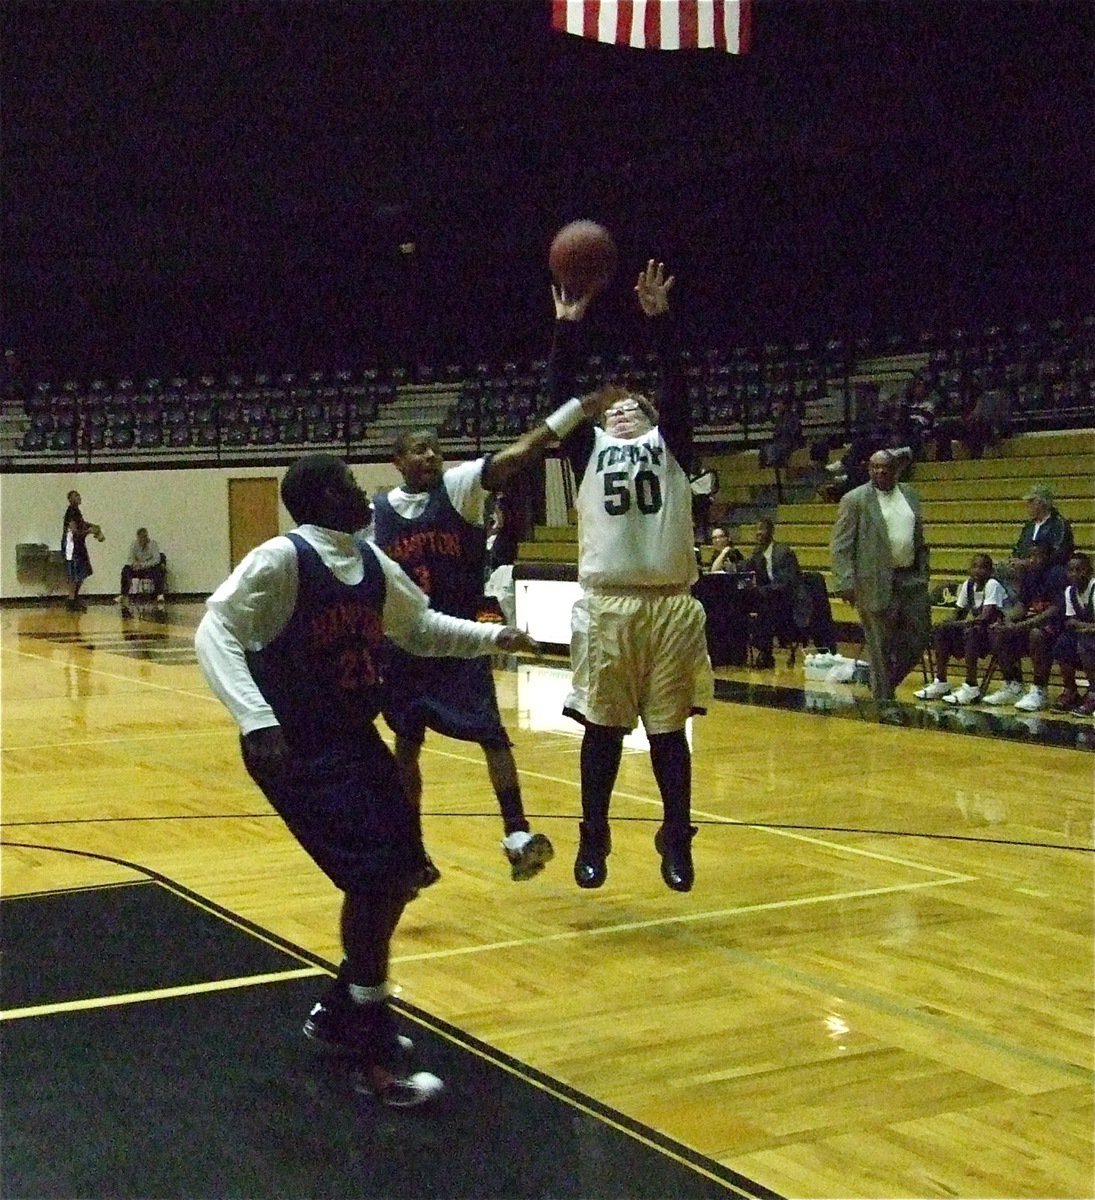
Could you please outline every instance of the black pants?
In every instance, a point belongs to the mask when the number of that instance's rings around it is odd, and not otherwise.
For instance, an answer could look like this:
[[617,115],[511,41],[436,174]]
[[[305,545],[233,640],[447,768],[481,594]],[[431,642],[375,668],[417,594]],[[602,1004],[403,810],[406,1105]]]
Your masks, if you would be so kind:
[[153,566],[145,568],[134,568],[127,564],[121,569],[121,577],[120,594],[124,597],[129,597],[131,583],[134,578],[139,579],[147,578],[153,580],[153,595],[158,596],[163,594],[165,583],[165,568],[162,562]]

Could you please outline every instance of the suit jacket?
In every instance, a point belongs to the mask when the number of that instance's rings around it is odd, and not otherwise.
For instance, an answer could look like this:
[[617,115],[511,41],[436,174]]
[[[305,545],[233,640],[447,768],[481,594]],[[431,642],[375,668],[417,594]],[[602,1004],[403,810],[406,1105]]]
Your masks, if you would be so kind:
[[[893,564],[887,529],[874,485],[869,482],[847,492],[841,500],[830,546],[835,591],[854,590],[856,608],[880,612],[888,607],[892,593]],[[898,487],[914,513],[914,567],[920,572],[926,588],[928,579],[928,550],[924,540],[922,511],[918,495],[909,485],[898,483]]]
[[797,581],[800,569],[796,554],[789,546],[776,542],[772,542],[772,566],[770,574],[763,554],[755,552],[742,564],[740,570],[746,572],[755,571],[759,579],[768,574],[768,584],[777,587],[790,587]]

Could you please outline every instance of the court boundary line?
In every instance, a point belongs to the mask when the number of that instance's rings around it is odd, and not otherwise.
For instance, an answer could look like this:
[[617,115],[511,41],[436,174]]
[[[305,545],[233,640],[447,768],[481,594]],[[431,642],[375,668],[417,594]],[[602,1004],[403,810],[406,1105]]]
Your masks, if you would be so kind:
[[[694,808],[694,814],[713,824],[729,824],[812,843],[842,852],[873,858],[880,861],[897,863],[915,869],[935,872],[939,874],[955,874],[942,869],[855,847],[844,846],[774,826],[739,821]],[[55,663],[52,659],[15,648],[0,646],[0,653],[9,653],[66,669],[70,667],[80,670],[127,682],[134,682],[154,689],[191,697],[199,696],[204,700],[220,703],[209,691],[194,692],[187,689],[153,682],[77,664]],[[551,783],[564,784],[573,788],[581,785],[578,781],[540,773],[518,766],[518,775]],[[424,744],[423,749],[428,753],[465,762],[477,762],[470,756],[453,753]],[[660,806],[661,800],[622,791],[613,791],[615,795],[649,805]],[[548,730],[546,734],[569,742],[574,739],[570,732]],[[238,736],[233,724],[232,730],[206,730],[203,735],[232,734]],[[560,663],[556,668],[562,672],[566,667]]]
[[[1095,847],[1059,843],[1011,840],[1004,838],[977,837],[969,834],[930,833],[870,827],[813,826],[774,822],[753,822],[723,817],[715,819],[700,817],[695,822],[704,827],[742,828],[843,833],[867,836],[915,839],[944,842],[962,842],[980,846],[996,846],[1019,849],[1039,849],[1087,854],[1095,854]],[[263,819],[280,819],[274,810],[191,814],[67,818],[0,821],[0,836],[4,830],[150,822],[222,821]],[[433,820],[497,820],[497,812],[492,810],[459,812],[426,809],[421,814]],[[554,821],[572,823],[576,817],[532,811],[526,813],[529,819],[544,822]],[[614,821],[621,824],[636,823],[653,824],[658,818],[642,816],[617,816]]]
[[119,993],[109,996],[94,997],[0,1010],[0,1022],[127,1005],[236,989],[295,979],[329,974],[324,967],[308,966],[280,972],[270,972],[249,976],[174,986],[131,993]]
[[[406,1001],[393,996],[392,1004],[405,1018],[563,1102],[717,1184],[744,1200],[781,1200],[779,1194],[742,1175],[713,1158],[578,1091]],[[145,878],[132,881],[133,885],[153,883],[238,928],[306,962],[308,967],[226,981],[212,981],[205,985],[187,985],[123,995],[117,1003],[135,1003],[175,996],[229,990],[250,985],[282,982],[298,978],[336,974],[337,967],[323,957],[258,926],[221,905],[203,897],[161,873],[116,857],[95,852],[20,843],[19,846],[111,862],[141,873]],[[116,998],[106,997],[0,1012],[0,1020],[22,1019],[51,1013],[110,1007]],[[99,890],[97,885],[67,890]]]

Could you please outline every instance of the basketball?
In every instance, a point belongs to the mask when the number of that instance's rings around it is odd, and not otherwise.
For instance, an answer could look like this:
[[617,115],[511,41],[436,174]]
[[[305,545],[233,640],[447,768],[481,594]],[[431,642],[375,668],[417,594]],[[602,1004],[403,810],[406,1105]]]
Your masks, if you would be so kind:
[[591,220],[577,220],[566,225],[558,231],[551,244],[549,255],[549,266],[554,279],[568,297],[576,298],[599,291],[607,284],[617,266],[617,249],[614,239],[607,229]]

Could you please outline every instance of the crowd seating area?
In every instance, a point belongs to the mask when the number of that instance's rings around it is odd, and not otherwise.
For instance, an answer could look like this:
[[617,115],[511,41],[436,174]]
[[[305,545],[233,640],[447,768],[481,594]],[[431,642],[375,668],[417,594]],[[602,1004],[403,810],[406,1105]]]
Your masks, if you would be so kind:
[[[753,444],[771,433],[772,406],[777,394],[792,398],[815,424],[824,416],[825,427],[839,427],[844,414],[843,389],[849,366],[847,345],[837,340],[818,345],[805,342],[790,346],[769,345],[762,348],[684,352],[688,394],[700,438]],[[545,411],[547,361],[540,360],[525,364],[510,362],[497,369],[481,364],[462,385],[457,405],[444,428],[449,436],[515,437],[526,429],[532,417]],[[654,357],[623,352],[612,356],[591,355],[577,379],[578,390],[585,393],[610,380],[648,394],[656,394],[658,374]]]
[[[391,401],[403,397],[402,413],[411,413],[416,393],[442,396],[441,431],[448,447],[497,445],[523,432],[547,407],[545,360],[459,366],[295,372],[44,381],[20,387],[9,383],[3,403],[3,462],[32,468],[35,462],[92,464],[138,458],[275,457],[317,445],[368,456],[371,424]],[[688,394],[700,447],[756,447],[771,437],[776,399],[793,401],[805,441],[848,434],[859,416],[858,399],[873,380],[894,388],[917,371],[928,371],[943,402],[960,412],[973,395],[995,399],[1010,415],[1011,429],[1066,428],[1088,423],[1095,372],[1095,318],[962,331],[850,342],[838,340],[685,351]],[[590,357],[578,381],[583,391],[610,379],[645,391],[656,391],[657,371],[649,356],[627,353]]]
[[300,447],[361,440],[382,404],[394,396],[399,380],[371,368],[362,372],[296,373],[183,377],[78,381],[68,379],[58,385],[38,381],[21,400],[24,425],[18,445],[24,454],[45,457],[109,458],[134,452],[171,450],[183,455],[195,451],[250,447]]

